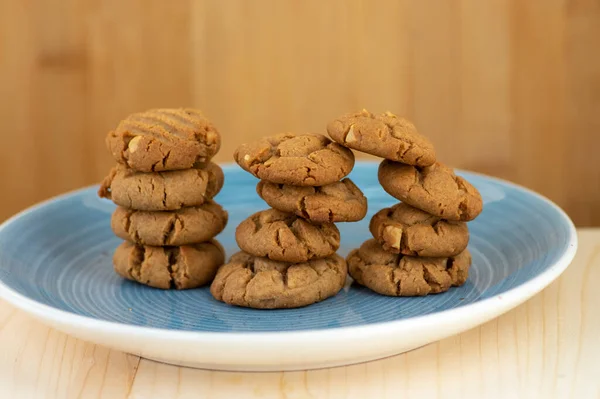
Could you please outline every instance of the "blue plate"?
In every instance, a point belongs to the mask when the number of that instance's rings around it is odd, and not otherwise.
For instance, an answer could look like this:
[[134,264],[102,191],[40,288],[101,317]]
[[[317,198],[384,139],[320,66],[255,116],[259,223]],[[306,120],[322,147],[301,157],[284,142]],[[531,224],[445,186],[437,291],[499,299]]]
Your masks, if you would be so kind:
[[[112,252],[121,241],[110,232],[110,215],[114,208],[113,203],[98,198],[94,187],[67,194],[30,209],[7,222],[0,229],[0,294],[10,301],[67,332],[132,352],[175,363],[234,369],[269,369],[251,362],[239,367],[230,363],[219,365],[210,357],[202,360],[175,358],[124,343],[112,343],[110,335],[125,331],[129,334],[162,334],[163,339],[176,332],[207,332],[229,343],[241,335],[250,336],[264,332],[263,338],[286,332],[310,331],[317,339],[320,333],[351,332],[355,327],[379,329],[387,324],[391,326],[410,320],[428,320],[424,316],[451,315],[451,311],[477,305],[517,290],[517,294],[504,306],[488,306],[479,319],[465,324],[482,322],[525,300],[558,276],[571,260],[575,252],[576,237],[572,223],[560,209],[543,197],[509,183],[473,173],[459,173],[478,188],[484,198],[484,212],[469,225],[471,234],[470,250],[473,256],[473,263],[467,283],[444,294],[410,298],[400,298],[380,296],[364,288],[348,284],[339,295],[306,308],[268,311],[232,307],[212,299],[208,287],[186,291],[165,291],[122,280],[112,270]],[[230,214],[229,226],[218,238],[230,255],[238,250],[234,238],[235,227],[250,214],[267,207],[255,192],[256,179],[236,166],[224,166],[226,181],[225,187],[216,199]],[[383,191],[377,180],[377,163],[359,162],[350,176],[369,199],[368,217],[357,223],[338,224],[342,238],[340,254],[345,255],[369,238],[368,222],[374,213],[397,202]],[[307,359],[286,366],[286,359],[277,360],[286,368],[300,368],[353,362],[388,354],[380,347],[380,353],[353,359],[314,363]],[[199,350],[204,353],[209,335],[188,334],[181,337],[200,337]],[[109,336],[90,337],[101,330]]]

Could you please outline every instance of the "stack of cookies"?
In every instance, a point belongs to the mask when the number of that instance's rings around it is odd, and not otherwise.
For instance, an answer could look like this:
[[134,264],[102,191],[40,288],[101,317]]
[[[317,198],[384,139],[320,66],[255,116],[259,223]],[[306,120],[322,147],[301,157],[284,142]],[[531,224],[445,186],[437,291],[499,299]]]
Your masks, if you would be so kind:
[[459,286],[465,283],[471,263],[471,256],[466,248],[469,240],[469,232],[465,222],[472,220],[482,211],[482,200],[478,191],[463,178],[455,175],[452,169],[436,161],[435,151],[430,141],[418,133],[413,124],[388,112],[378,116],[364,110],[358,113],[345,115],[329,123],[327,129],[330,136],[339,143],[349,148],[385,158],[379,168],[378,179],[385,191],[402,202],[376,213],[370,223],[370,230],[374,238],[367,241],[358,249],[351,252],[347,259],[350,274],[356,282],[384,295],[397,296],[414,296],[445,292],[452,286]]
[[340,233],[334,223],[358,221],[366,216],[367,202],[362,192],[347,177],[354,165],[354,155],[350,150],[321,135],[305,134],[301,135],[281,134],[240,146],[234,154],[235,160],[242,168],[262,180],[257,184],[257,192],[272,208],[253,214],[239,225],[236,232],[236,240],[242,251],[234,255],[229,263],[220,268],[211,287],[211,292],[216,299],[234,305],[256,308],[292,308],[304,306],[321,301],[338,293],[346,281],[347,265],[344,259],[335,253],[340,245]]
[[106,142],[110,151],[118,163],[104,180],[99,191],[99,196],[110,199],[118,206],[112,217],[111,224],[113,232],[126,241],[117,248],[113,258],[115,271],[124,278],[157,288],[168,289],[185,289],[198,287],[210,283],[214,277],[219,266],[224,263],[224,249],[213,237],[220,233],[227,225],[228,215],[212,198],[221,190],[224,183],[224,176],[220,167],[210,161],[220,148],[220,135],[213,125],[199,111],[188,109],[156,109],[131,115],[121,122],[116,129],[108,134]]

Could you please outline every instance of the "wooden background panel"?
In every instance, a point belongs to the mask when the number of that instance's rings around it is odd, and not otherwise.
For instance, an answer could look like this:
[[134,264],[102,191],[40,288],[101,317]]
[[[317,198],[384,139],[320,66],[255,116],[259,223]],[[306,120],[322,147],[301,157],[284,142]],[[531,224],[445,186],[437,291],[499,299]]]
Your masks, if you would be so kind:
[[0,220],[41,199],[100,180],[113,163],[103,144],[105,133],[127,114],[152,107],[194,106],[203,109],[223,133],[224,145],[217,161],[231,161],[234,148],[241,142],[283,131],[323,131],[328,120],[344,112],[365,108],[378,112],[388,110],[408,117],[436,144],[440,158],[451,165],[507,178],[542,192],[565,208],[579,225],[600,225],[600,161],[595,149],[600,145],[600,3],[596,0],[451,0],[437,1],[385,0],[279,1],[209,0],[171,1],[149,0],[63,1],[60,7],[41,0],[5,0],[0,3],[0,167],[4,194],[0,199]]

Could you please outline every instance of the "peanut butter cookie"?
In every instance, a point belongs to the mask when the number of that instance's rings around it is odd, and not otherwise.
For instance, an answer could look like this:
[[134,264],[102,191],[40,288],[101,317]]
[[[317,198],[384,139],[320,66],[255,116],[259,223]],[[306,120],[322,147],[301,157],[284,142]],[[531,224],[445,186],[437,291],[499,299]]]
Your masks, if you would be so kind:
[[205,168],[194,168],[185,170],[149,173],[137,172],[122,165],[117,165],[104,180],[101,185],[98,196],[110,199],[116,204],[126,208],[147,211],[158,211],[175,210],[185,207],[201,205],[215,196],[222,188],[224,181],[223,171],[219,166],[213,163],[208,163]]
[[210,288],[212,295],[218,300],[233,305],[260,309],[295,308],[309,305],[326,299],[337,294],[343,287],[346,281],[347,269],[345,260],[336,254],[329,257],[313,260],[303,263],[293,263],[279,262],[251,255],[244,252],[239,252],[233,256],[229,262],[220,268]]
[[471,262],[471,256],[467,249],[456,256],[446,258],[416,257],[394,254],[384,250],[374,238],[364,242],[360,248],[352,251],[347,259],[350,276],[359,284],[365,286],[382,295],[395,296],[420,296],[444,292],[452,286],[461,286],[466,282]]
[[344,115],[334,120],[327,125],[328,134],[337,142],[347,147],[370,154],[391,160],[411,165],[424,166],[432,165],[435,161],[436,157],[433,145],[426,137],[420,134],[412,123],[389,112],[377,115],[362,109],[361,112]]
[[380,165],[378,174],[380,183],[386,192],[399,200],[438,217],[455,221],[471,221],[481,213],[483,205],[481,196],[477,189],[463,178],[455,175],[452,169],[438,162],[433,165],[421,168],[385,160]]
[[106,139],[107,146],[116,160],[135,170],[145,172],[154,172],[172,170],[189,169],[200,163],[208,162],[218,152],[221,142],[219,133],[209,120],[204,117],[199,111],[191,109],[154,109],[147,111],[130,115],[117,126],[116,130],[109,133]]
[[254,214],[241,223],[236,229],[236,241],[242,250],[253,255],[279,261],[290,262],[305,262],[311,259],[331,256],[340,246],[340,232],[333,223],[313,224],[293,214],[283,212],[273,209],[268,209]]
[[134,210],[121,207],[117,207],[112,217],[111,224],[113,232],[120,238],[142,245],[159,246],[175,246],[186,245],[206,241],[216,236],[225,228],[228,218],[227,212],[219,205],[211,200],[197,207],[188,207],[173,211],[161,211],[155,212]]
[[289,133],[263,138],[255,142],[240,146],[234,153],[235,160],[242,168],[259,178],[274,183],[301,186],[320,186],[329,184],[339,180],[349,174],[354,165],[354,155],[350,150],[332,141],[323,135],[313,134],[296,135]]
[[266,201],[269,206],[284,212],[294,213],[298,216],[316,223],[335,222],[352,222],[361,220],[365,217],[367,210],[367,200],[361,191],[350,179],[346,178],[341,181],[322,186],[311,187],[307,186],[295,186],[272,183],[263,180],[258,183],[257,192],[262,199]]
[[224,263],[225,253],[221,245],[215,240],[187,246],[173,247],[157,247],[137,245],[126,241],[116,249],[113,259],[115,271],[124,278],[135,281],[152,287],[164,289],[184,289],[195,288],[210,283],[216,274],[218,267]]
[[383,209],[374,215],[370,223],[370,230],[373,236],[383,247],[387,251],[406,255],[428,257],[441,257],[456,256],[466,248],[469,240],[469,233],[466,223],[444,220],[404,203],[400,203],[392,207]]

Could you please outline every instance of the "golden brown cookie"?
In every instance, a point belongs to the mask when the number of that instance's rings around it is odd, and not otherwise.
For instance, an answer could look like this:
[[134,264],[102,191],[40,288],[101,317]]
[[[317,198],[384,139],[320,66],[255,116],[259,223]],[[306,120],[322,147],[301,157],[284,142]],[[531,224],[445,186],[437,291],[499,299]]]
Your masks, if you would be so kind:
[[124,278],[135,281],[152,287],[164,289],[184,289],[195,288],[210,283],[216,274],[218,267],[224,263],[225,253],[221,245],[214,239],[203,243],[177,247],[157,247],[137,245],[126,241],[117,248],[114,254],[113,260],[115,271]]
[[245,220],[236,229],[236,241],[242,250],[253,255],[279,261],[290,262],[304,262],[312,259],[330,256],[340,247],[340,232],[333,223],[313,224],[293,214],[283,212],[273,209],[268,209],[254,214]]
[[347,259],[350,276],[359,284],[365,286],[382,295],[395,296],[420,296],[444,292],[452,286],[461,286],[466,282],[471,262],[471,256],[468,250],[463,251],[458,256],[445,258],[417,257],[393,254],[384,250],[375,239],[370,239],[349,254]]
[[320,186],[329,184],[339,180],[349,174],[354,165],[354,155],[350,150],[332,141],[323,135],[313,134],[306,134],[298,135],[287,133],[264,138],[252,143],[242,145],[234,153],[235,160],[243,169],[264,180],[275,183],[302,186]]
[[147,211],[159,211],[176,210],[185,207],[198,206],[213,198],[222,188],[224,181],[223,171],[219,166],[213,163],[208,163],[205,168],[194,168],[185,170],[149,173],[137,172],[122,165],[117,165],[104,180],[101,185],[98,196],[110,199],[115,203],[126,208]]
[[455,175],[452,169],[438,162],[428,167],[421,168],[385,160],[380,165],[378,174],[380,183],[386,192],[399,200],[438,217],[455,221],[471,221],[481,213],[483,205],[481,196],[477,189],[463,178]]
[[466,249],[469,239],[469,233],[466,223],[441,219],[404,203],[400,203],[392,207],[383,209],[374,215],[370,223],[370,230],[373,236],[383,247],[387,251],[406,255],[428,257],[445,257],[457,255]]
[[435,161],[436,157],[433,145],[426,137],[420,134],[412,123],[389,112],[377,115],[365,110],[358,112],[344,115],[330,122],[327,126],[328,134],[337,142],[347,147],[370,154],[391,160],[411,165],[424,166],[432,165]]
[[261,309],[294,308],[305,306],[318,302],[335,295],[342,289],[346,281],[347,269],[345,260],[336,254],[329,257],[296,264],[275,261],[251,255],[244,252],[239,252],[233,256],[229,262],[220,268],[210,288],[212,294],[216,299],[232,305]]
[[350,179],[346,178],[339,182],[332,183],[328,185],[312,187],[308,186],[295,186],[272,183],[262,180],[257,184],[257,192],[262,199],[266,201],[269,206],[284,212],[294,213],[298,216],[316,223],[335,222],[352,222],[361,220],[365,217],[367,210],[367,199],[360,190]]
[[199,111],[191,109],[153,109],[148,111],[133,114],[121,121],[115,131],[110,132],[106,139],[107,146],[116,160],[135,170],[145,172],[154,172],[172,170],[189,169],[200,163],[208,162],[219,150],[221,141],[219,133],[209,120],[204,117]]
[[228,214],[221,206],[211,200],[197,207],[188,207],[173,211],[162,211],[156,212],[132,210],[118,206],[112,216],[111,225],[114,234],[121,238],[141,245],[160,246],[177,246],[203,242],[215,237],[225,228],[228,220]]

